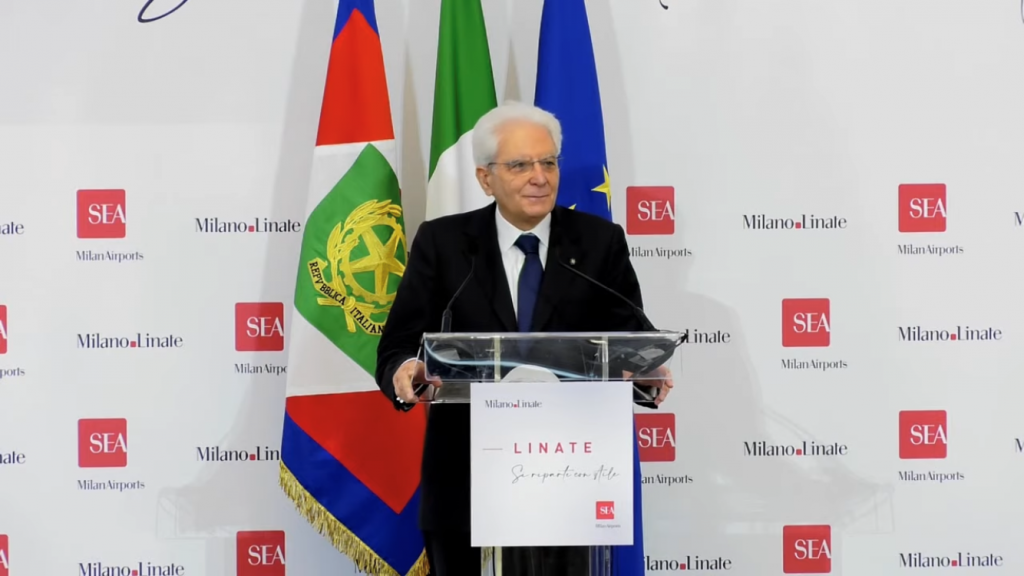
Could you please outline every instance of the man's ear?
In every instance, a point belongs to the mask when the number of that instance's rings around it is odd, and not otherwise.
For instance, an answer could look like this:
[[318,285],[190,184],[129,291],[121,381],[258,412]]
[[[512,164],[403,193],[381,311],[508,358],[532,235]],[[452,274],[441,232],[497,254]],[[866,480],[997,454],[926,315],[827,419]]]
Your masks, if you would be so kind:
[[482,189],[483,189],[487,196],[493,196],[493,192],[491,188],[490,180],[492,173],[487,168],[478,166],[476,169],[476,177]]

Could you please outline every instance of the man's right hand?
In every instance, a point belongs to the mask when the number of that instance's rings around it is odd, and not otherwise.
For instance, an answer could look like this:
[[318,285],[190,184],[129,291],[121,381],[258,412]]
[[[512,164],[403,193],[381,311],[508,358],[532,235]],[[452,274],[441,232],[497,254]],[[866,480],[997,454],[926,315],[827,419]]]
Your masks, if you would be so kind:
[[409,360],[402,364],[396,371],[393,377],[393,384],[396,397],[406,403],[414,403],[418,402],[418,398],[415,393],[415,389],[419,384],[427,383],[436,387],[441,385],[440,379],[427,379],[425,371],[425,365],[422,361],[416,360]]

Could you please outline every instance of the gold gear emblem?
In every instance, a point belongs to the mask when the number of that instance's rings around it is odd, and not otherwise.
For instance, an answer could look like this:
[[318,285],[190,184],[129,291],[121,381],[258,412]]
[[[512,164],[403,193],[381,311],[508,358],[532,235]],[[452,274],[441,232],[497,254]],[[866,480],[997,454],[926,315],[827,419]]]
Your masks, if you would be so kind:
[[[354,332],[356,324],[369,334],[380,335],[384,323],[373,320],[372,316],[389,312],[395,297],[395,292],[388,292],[389,281],[392,274],[403,277],[405,266],[396,256],[406,254],[406,239],[398,220],[402,213],[402,207],[389,201],[370,200],[359,206],[342,222],[336,225],[329,236],[326,248],[327,261],[317,258],[307,264],[315,288],[322,295],[316,300],[320,306],[340,306],[346,313],[346,321],[349,332]],[[358,282],[356,274],[375,273],[372,291]],[[385,227],[390,229],[386,242],[382,242],[376,231]],[[353,253],[360,246],[365,247],[366,255],[354,258]]]

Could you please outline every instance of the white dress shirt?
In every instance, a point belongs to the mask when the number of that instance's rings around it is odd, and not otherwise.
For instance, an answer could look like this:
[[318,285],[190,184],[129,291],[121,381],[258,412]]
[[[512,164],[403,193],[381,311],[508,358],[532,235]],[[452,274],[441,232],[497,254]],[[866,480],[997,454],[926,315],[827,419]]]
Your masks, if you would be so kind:
[[495,209],[498,246],[501,254],[514,310],[518,319],[518,284],[520,272],[525,262],[525,255],[515,244],[516,240],[523,234],[528,232],[538,237],[539,241],[539,257],[542,267],[545,267],[550,235],[551,215],[549,214],[535,227],[531,230],[521,230],[510,223],[503,217],[500,210]]

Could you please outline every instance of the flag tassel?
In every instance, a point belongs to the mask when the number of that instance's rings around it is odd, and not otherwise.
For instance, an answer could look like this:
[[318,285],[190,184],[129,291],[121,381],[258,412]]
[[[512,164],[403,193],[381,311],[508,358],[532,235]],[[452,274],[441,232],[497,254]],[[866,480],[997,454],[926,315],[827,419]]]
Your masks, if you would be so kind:
[[280,485],[288,497],[295,505],[300,515],[307,520],[316,531],[328,539],[336,549],[351,559],[359,572],[375,576],[429,576],[429,568],[426,556],[424,552],[406,575],[400,574],[325,509],[300,483],[282,461],[280,467]]

